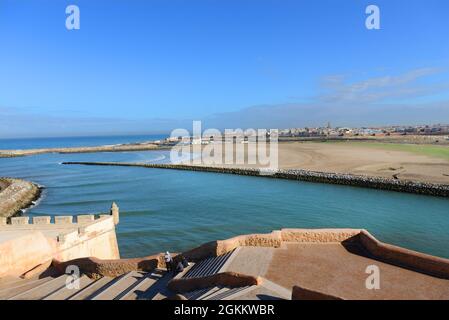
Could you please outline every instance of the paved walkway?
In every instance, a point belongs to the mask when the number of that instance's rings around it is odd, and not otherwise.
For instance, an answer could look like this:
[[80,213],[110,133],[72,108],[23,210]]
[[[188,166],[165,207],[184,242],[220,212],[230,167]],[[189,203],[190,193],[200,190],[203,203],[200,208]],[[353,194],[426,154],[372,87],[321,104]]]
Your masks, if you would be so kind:
[[[298,285],[314,290],[348,299],[449,299],[449,280],[441,279],[391,265],[365,257],[352,249],[350,253],[343,245],[335,243],[330,244],[308,243],[284,243],[281,248],[250,247],[240,247],[236,255],[227,267],[225,271],[232,271],[254,276],[261,276],[291,292],[293,286]],[[368,265],[377,265],[380,270],[380,290],[368,290],[364,284],[369,275],[365,272]],[[262,288],[260,295],[267,294],[266,289]],[[254,298],[255,291],[246,298]]]
[[[307,288],[349,299],[449,299],[449,280],[441,279],[384,263],[349,252],[342,244],[294,244],[286,244],[286,249],[275,250],[270,265],[266,274],[266,278],[286,288],[291,288],[295,285],[302,285]],[[365,273],[368,265],[377,265],[380,270],[380,290],[366,290],[365,282],[369,274]]]

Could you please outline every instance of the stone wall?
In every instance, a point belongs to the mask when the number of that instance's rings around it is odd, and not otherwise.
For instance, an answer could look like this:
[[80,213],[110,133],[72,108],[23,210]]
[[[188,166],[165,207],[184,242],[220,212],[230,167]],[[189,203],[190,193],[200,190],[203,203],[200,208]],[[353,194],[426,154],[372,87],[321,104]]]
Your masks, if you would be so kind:
[[280,247],[283,242],[322,243],[338,243],[357,244],[361,246],[375,259],[416,271],[445,279],[449,279],[449,259],[446,259],[425,254],[381,242],[378,240],[367,231],[362,229],[283,229],[266,234],[255,234],[243,235],[224,240],[213,241],[189,251],[183,253],[183,255],[192,261],[197,261],[205,259],[212,256],[218,256],[231,251],[240,246]]
[[365,249],[375,258],[385,262],[431,275],[440,278],[449,279],[449,260],[442,258],[410,250],[381,242],[364,229],[358,235],[358,242],[362,244]]
[[40,265],[52,260],[67,261],[83,257],[96,257],[102,259],[120,259],[115,229],[115,218],[112,214],[67,216],[56,216],[53,220],[50,216],[28,217],[11,217],[7,223],[6,218],[0,219],[0,277],[7,275],[12,276],[19,276]]
[[16,215],[20,210],[28,207],[35,201],[39,198],[41,192],[40,188],[36,185],[30,182],[18,179],[0,178],[0,181],[3,187],[0,190],[0,219],[3,217],[8,217]]
[[[380,242],[365,230],[361,229],[283,229],[265,234],[255,234],[243,235],[224,240],[213,241],[182,253],[189,261],[197,262],[212,257],[219,256],[231,251],[240,246],[280,247],[283,242],[318,243],[343,243],[358,244],[362,246],[376,259],[416,271],[429,274],[443,278],[449,279],[449,260],[420,253]],[[79,265],[82,270],[89,274],[96,276],[116,276],[131,271],[151,271],[157,268],[164,268],[163,253],[159,253],[154,255],[140,258],[107,260],[86,258],[68,261],[65,263]],[[313,294],[302,288],[302,294]],[[173,254],[176,260],[177,254]]]

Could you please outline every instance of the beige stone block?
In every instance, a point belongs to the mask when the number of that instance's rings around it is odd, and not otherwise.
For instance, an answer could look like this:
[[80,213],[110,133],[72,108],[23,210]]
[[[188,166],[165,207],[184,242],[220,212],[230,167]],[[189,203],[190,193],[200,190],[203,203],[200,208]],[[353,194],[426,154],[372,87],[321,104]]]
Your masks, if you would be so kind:
[[0,226],[5,225],[7,225],[7,218],[5,217],[0,217]]
[[79,227],[78,230],[78,234],[80,235],[84,235],[87,231],[86,227]]
[[29,217],[27,216],[23,216],[25,217],[12,217],[11,220],[11,224],[14,225],[25,225],[29,224]]
[[37,216],[39,217],[34,217],[32,218],[33,224],[50,224],[51,222],[51,217],[49,216]]
[[57,241],[62,243],[67,242],[74,241],[78,236],[78,231],[76,230],[74,231],[70,231],[64,232],[58,235],[57,237]]
[[55,216],[55,224],[69,224],[73,223],[73,216]]
[[95,220],[95,216],[93,215],[78,215],[77,218],[77,222],[80,223],[84,223],[93,222]]

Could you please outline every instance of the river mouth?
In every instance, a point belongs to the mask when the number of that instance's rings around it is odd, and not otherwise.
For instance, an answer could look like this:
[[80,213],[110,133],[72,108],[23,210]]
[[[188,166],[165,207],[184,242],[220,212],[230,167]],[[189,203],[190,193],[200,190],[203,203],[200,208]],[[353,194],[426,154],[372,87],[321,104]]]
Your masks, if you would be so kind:
[[0,176],[12,176],[32,181],[46,186],[45,199],[27,211],[28,215],[70,215],[86,213],[98,213],[107,211],[113,201],[117,202],[121,210],[120,223],[116,229],[122,257],[142,256],[164,251],[181,251],[215,239],[225,239],[239,234],[263,233],[282,228],[365,228],[382,241],[442,257],[449,258],[449,232],[448,199],[435,197],[323,184],[196,172],[184,172],[156,169],[116,167],[64,166],[59,164],[65,161],[104,161],[161,163],[170,157],[168,151],[79,154],[50,154],[19,158],[0,159]]

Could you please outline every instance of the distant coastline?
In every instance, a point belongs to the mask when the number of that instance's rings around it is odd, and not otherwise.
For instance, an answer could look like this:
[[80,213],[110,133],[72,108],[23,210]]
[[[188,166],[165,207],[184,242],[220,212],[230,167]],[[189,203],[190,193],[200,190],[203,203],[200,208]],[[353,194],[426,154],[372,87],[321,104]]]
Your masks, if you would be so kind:
[[153,143],[133,143],[131,144],[109,145],[102,146],[86,147],[56,148],[29,149],[25,150],[0,150],[0,158],[10,158],[28,156],[41,154],[54,153],[85,153],[108,152],[114,152],[137,151],[143,151],[164,149],[164,147]]

